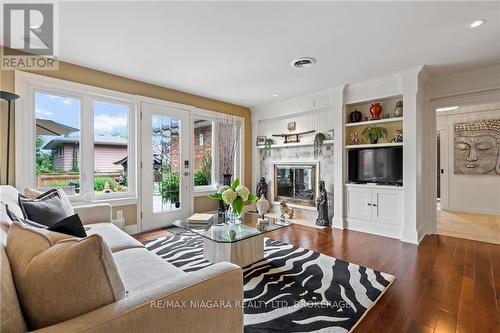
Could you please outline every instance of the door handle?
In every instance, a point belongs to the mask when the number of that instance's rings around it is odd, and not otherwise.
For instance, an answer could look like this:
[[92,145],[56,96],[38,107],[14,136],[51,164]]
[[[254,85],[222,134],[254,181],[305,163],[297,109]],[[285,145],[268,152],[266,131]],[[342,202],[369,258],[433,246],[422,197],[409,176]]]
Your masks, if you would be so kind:
[[377,207],[377,204],[372,204],[372,206]]
[[369,206],[372,206],[372,204],[370,203],[366,204]]
[[440,169],[441,174],[444,174],[444,169]]

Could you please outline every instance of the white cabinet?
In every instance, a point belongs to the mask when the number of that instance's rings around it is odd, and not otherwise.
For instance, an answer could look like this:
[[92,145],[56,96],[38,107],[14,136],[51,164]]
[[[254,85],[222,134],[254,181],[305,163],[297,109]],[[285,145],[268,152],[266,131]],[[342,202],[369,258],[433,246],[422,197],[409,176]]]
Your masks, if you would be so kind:
[[346,215],[347,227],[351,229],[366,232],[373,233],[386,236],[399,238],[400,236],[403,224],[403,189],[399,187],[372,185],[346,184]]
[[347,191],[347,216],[349,217],[366,220],[371,220],[372,212],[372,208],[371,203],[372,199],[371,196],[371,192],[363,188],[353,187],[349,187]]
[[398,190],[380,189],[371,189],[372,207],[372,221],[376,222],[392,224],[398,225],[402,225],[402,217],[403,219],[402,209],[403,205],[402,200],[402,191]]

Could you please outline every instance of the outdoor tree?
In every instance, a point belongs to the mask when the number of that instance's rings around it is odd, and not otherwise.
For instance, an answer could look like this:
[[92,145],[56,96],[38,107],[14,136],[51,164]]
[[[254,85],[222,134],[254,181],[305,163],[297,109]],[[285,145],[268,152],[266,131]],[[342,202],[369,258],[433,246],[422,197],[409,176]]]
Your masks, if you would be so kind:
[[44,142],[42,138],[37,136],[36,141],[36,174],[45,173],[50,173],[54,172],[51,154],[44,151],[43,151],[42,147],[44,146]]

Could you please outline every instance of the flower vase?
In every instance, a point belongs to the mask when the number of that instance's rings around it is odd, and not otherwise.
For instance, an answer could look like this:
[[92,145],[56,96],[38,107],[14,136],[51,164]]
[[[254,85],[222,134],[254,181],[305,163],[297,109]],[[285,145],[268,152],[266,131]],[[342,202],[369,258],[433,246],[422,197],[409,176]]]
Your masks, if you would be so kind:
[[237,224],[241,224],[242,222],[243,216],[243,212],[236,212],[231,204],[227,213],[228,221],[228,223]]

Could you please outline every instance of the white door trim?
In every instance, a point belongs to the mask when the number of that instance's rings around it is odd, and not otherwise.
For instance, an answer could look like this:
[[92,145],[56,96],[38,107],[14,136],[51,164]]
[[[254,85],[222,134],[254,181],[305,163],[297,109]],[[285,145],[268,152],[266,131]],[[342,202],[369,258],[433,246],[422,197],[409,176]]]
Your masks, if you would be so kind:
[[441,209],[448,209],[449,205],[449,183],[448,179],[451,168],[449,157],[449,131],[446,129],[439,129],[440,137],[440,165],[444,172],[440,174],[440,191],[441,189],[440,197],[440,201]]

